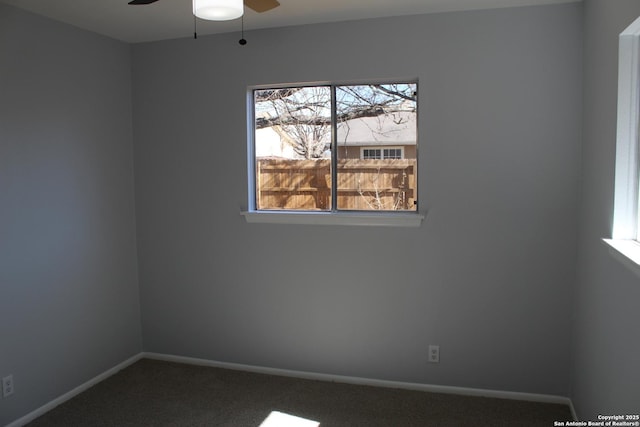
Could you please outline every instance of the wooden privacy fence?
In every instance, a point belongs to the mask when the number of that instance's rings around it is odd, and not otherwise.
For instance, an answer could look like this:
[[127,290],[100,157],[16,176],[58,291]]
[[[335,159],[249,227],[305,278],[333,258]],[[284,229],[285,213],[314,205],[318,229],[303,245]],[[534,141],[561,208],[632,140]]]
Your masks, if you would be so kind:
[[[337,174],[338,185],[337,194],[338,210],[416,210],[416,159],[374,160],[348,159],[338,161]],[[331,163],[330,159],[299,160],[276,158],[257,158],[256,163],[256,179],[257,196],[256,205],[258,209],[284,209],[331,210]]]

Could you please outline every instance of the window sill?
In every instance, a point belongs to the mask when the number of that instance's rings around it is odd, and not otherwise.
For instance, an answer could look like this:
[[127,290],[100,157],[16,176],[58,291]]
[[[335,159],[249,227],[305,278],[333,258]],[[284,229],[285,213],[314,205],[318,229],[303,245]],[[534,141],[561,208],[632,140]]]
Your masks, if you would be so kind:
[[360,226],[379,226],[402,227],[419,227],[425,216],[418,213],[378,213],[356,212],[311,212],[307,211],[303,212],[287,211],[244,211],[240,214],[244,216],[247,223],[295,224],[304,225],[337,225]]
[[609,245],[609,251],[611,255],[640,277],[640,243],[634,240],[610,239],[603,239],[604,242]]

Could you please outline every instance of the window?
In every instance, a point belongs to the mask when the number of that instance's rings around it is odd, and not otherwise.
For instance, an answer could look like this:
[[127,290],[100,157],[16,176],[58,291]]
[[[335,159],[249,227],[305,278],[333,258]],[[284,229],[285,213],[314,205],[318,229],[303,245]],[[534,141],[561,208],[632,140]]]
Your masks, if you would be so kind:
[[639,220],[640,205],[639,188],[640,152],[639,147],[640,95],[640,19],[639,18],[620,34],[619,43],[618,117],[617,128],[615,178],[614,211],[612,238],[604,241],[613,247],[611,252],[614,256],[633,269],[636,273],[640,274],[640,233]]
[[365,160],[382,159],[403,159],[402,148],[382,148],[384,149],[376,148],[363,148],[361,154],[361,159]]
[[324,85],[257,88],[251,91],[253,139],[250,149],[250,210],[261,212],[269,211],[314,212],[336,213],[341,212],[417,212],[417,83],[397,83],[346,85]]
[[363,149],[362,152],[362,159],[367,160],[372,160],[381,159],[381,150],[379,149]]
[[390,148],[392,149],[383,149],[383,159],[402,159],[402,149],[400,148],[395,148],[397,149]]

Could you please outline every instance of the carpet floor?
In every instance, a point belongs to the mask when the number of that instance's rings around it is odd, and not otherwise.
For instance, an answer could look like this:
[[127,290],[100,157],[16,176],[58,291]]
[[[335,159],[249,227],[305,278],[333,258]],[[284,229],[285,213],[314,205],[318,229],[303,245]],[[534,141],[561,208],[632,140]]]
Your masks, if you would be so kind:
[[330,427],[378,427],[518,426],[553,426],[555,421],[567,421],[572,419],[569,407],[564,405],[479,397],[474,397],[317,381],[160,361],[148,359],[142,359],[29,423],[29,427],[120,426],[156,426],[303,427],[311,426]]

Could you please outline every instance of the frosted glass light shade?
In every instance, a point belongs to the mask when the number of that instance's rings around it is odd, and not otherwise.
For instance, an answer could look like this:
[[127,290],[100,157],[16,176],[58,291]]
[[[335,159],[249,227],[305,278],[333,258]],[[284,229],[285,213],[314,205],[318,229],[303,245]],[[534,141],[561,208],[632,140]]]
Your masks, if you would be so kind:
[[193,0],[193,11],[194,15],[201,19],[221,21],[236,19],[243,15],[244,9],[243,0]]

